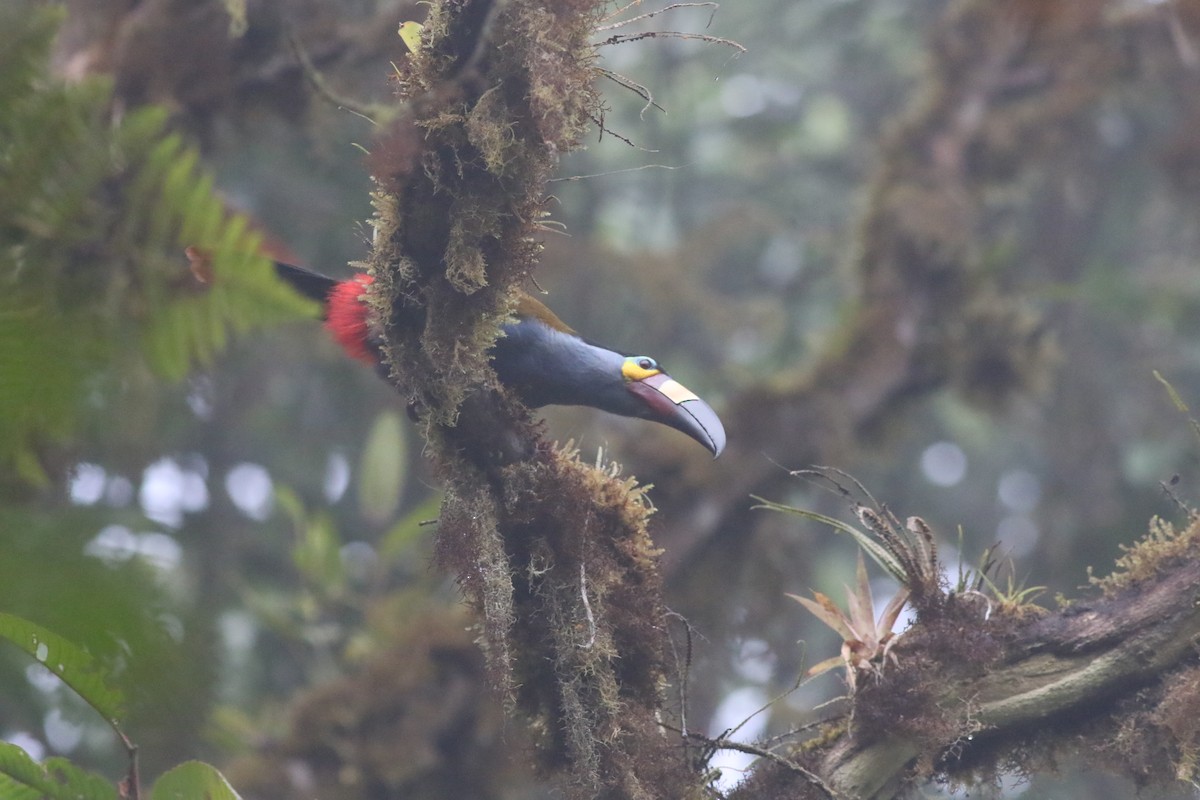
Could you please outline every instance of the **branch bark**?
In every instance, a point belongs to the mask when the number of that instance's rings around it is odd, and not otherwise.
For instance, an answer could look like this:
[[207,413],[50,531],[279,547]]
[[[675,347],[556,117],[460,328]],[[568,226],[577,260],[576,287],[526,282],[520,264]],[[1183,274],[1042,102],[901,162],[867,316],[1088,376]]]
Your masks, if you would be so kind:
[[[1200,724],[1180,724],[1200,707],[1196,641],[1200,634],[1200,561],[1195,560],[1199,527],[1195,519],[1183,533],[1137,546],[1148,563],[1158,562],[1155,573],[1104,598],[1024,622],[1003,611],[985,620],[976,596],[945,596],[895,648],[901,666],[858,693],[852,713],[830,722],[843,728],[816,748],[800,746],[792,757],[820,776],[840,798],[892,798],[915,780],[937,776],[969,782],[1007,770],[1037,770],[1048,758],[1073,757],[1157,785],[1192,777],[1188,757],[1197,747]],[[810,784],[777,765],[765,761],[736,797],[782,796],[817,797]]]

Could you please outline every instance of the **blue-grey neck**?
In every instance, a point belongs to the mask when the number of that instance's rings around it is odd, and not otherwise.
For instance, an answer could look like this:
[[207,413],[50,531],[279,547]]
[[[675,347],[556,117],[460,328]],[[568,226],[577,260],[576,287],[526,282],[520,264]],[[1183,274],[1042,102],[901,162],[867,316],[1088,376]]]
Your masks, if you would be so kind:
[[626,356],[590,343],[577,336],[557,330],[536,319],[524,318],[506,325],[493,350],[493,364],[502,383],[516,392],[523,402],[534,408],[546,405],[587,405],[620,415],[630,416],[639,415],[640,405],[626,388],[621,369]]

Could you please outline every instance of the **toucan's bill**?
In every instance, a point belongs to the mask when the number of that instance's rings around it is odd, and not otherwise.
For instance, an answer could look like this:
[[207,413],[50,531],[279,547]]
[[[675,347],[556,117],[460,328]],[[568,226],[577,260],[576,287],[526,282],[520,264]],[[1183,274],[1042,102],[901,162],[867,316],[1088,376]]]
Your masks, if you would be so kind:
[[646,402],[650,412],[645,417],[681,431],[699,442],[712,452],[714,457],[719,456],[725,447],[726,435],[722,424],[712,408],[691,391],[665,373],[660,372],[629,384],[629,388]]

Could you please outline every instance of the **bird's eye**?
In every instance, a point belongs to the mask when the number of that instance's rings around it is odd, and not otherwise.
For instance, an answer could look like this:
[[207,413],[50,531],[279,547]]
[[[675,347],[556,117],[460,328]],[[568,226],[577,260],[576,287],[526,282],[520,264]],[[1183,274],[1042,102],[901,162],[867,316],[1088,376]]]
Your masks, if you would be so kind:
[[631,382],[640,381],[661,373],[662,369],[656,360],[650,357],[642,356],[627,356],[622,364],[621,371],[625,380]]

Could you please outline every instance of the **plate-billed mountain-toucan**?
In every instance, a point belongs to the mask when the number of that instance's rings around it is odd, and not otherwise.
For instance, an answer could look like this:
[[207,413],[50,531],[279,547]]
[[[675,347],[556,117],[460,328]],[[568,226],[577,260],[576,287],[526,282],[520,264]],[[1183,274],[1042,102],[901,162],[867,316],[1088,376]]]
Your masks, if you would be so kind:
[[[532,409],[547,405],[583,405],[624,416],[651,420],[677,429],[703,444],[715,457],[723,451],[727,439],[722,424],[710,406],[669,376],[652,357],[622,354],[587,341],[563,323],[544,304],[525,294],[520,297],[514,318],[503,326],[503,333],[492,350],[492,363],[501,383]],[[290,264],[276,262],[276,272],[300,293],[322,304],[326,328],[349,355],[373,364],[378,363],[378,349],[371,343],[363,294],[371,278],[363,273],[343,282]]]

